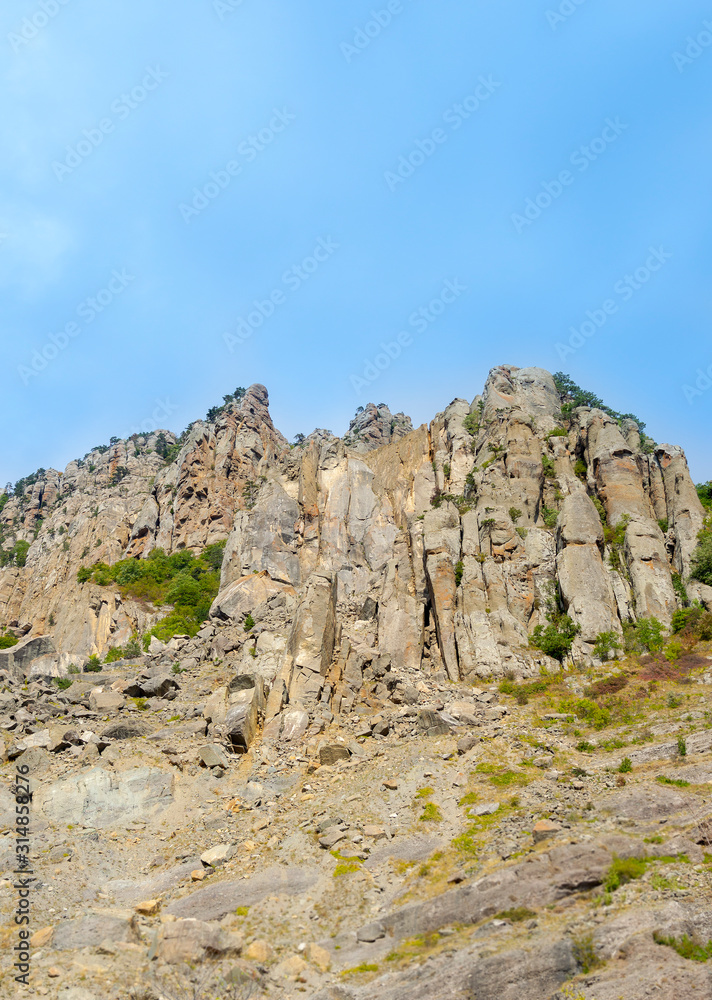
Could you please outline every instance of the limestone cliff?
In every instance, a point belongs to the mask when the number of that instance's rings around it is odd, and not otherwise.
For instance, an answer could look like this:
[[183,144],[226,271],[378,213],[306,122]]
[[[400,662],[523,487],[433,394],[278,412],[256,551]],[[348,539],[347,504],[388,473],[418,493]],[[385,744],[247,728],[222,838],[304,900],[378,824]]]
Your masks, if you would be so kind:
[[[483,392],[472,402],[456,399],[428,425],[413,429],[408,417],[371,404],[358,413],[344,439],[319,430],[292,448],[271,422],[266,388],[253,385],[239,402],[228,403],[212,421],[196,421],[178,442],[169,432],[115,442],[58,472],[51,469],[8,501],[0,514],[6,551],[19,540],[29,543],[25,563],[0,569],[0,624],[23,636],[51,635],[57,654],[81,659],[124,643],[133,633],[145,633],[165,610],[123,599],[117,588],[76,582],[80,566],[189,548],[197,553],[213,542],[226,541],[220,592],[212,610],[225,622],[279,594],[287,607],[271,634],[270,685],[279,678],[280,701],[309,705],[324,697],[337,698],[343,673],[387,655],[395,668],[418,669],[465,681],[509,673],[525,677],[558,665],[528,643],[536,626],[544,625],[552,588],[579,631],[571,654],[588,659],[600,632],[620,632],[625,620],[654,616],[667,625],[678,603],[672,574],[686,578],[704,515],[681,450],[671,446],[643,447],[636,423],[582,406],[562,420],[562,400],[551,375],[541,369],[504,366],[492,370]],[[254,574],[275,585],[261,596],[249,590]],[[706,597],[705,588],[690,585],[694,596]]]

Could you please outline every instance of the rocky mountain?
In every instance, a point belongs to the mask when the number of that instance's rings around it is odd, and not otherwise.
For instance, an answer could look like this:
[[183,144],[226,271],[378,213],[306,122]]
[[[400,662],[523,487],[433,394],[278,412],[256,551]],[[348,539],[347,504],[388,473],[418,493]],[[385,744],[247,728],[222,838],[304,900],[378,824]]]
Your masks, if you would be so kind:
[[[0,498],[0,713],[6,777],[24,760],[33,778],[38,860],[37,906],[49,917],[34,931],[40,994],[71,999],[179,997],[192,975],[194,997],[261,995],[349,1000],[371,997],[515,997],[614,1000],[623,975],[629,1000],[649,995],[651,954],[668,976],[670,997],[703,995],[711,980],[677,948],[655,939],[712,938],[704,897],[710,886],[705,786],[712,780],[708,737],[712,582],[699,568],[699,535],[710,527],[682,449],[646,438],[642,424],[543,369],[500,366],[473,401],[458,399],[420,428],[382,404],[360,408],[343,439],[321,429],[290,445],[271,420],[264,386],[240,390],[178,437],[165,430],[94,449],[62,471],[40,470]],[[674,868],[638,895],[618,888],[653,871],[653,855]],[[0,822],[10,834],[14,804],[1,793]],[[11,881],[0,883],[2,913],[10,915]],[[56,888],[67,908],[50,907]]]

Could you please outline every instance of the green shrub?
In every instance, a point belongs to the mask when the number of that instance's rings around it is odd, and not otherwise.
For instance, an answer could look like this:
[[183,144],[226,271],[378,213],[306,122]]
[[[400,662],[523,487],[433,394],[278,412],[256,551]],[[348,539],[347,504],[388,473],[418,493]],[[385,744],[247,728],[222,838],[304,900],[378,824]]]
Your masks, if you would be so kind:
[[15,636],[11,635],[2,635],[0,638],[0,649],[5,649],[10,648],[16,645],[19,641]]
[[54,678],[54,682],[60,690],[66,690],[72,686],[73,682],[71,679],[58,677]]
[[249,632],[253,629],[255,625],[255,620],[249,612],[244,621],[243,627],[245,632]]
[[558,511],[554,508],[550,508],[544,505],[541,509],[541,514],[546,527],[552,529],[556,527],[558,516]]
[[96,655],[92,655],[84,666],[84,672],[87,673],[97,672],[101,672],[102,666],[99,657]]
[[17,567],[25,567],[27,555],[30,547],[30,543],[23,540],[21,540],[16,542],[11,552],[14,557],[14,562]]
[[689,607],[687,608],[679,609],[674,612],[672,618],[672,630],[673,634],[677,634],[683,631],[689,625],[694,626],[701,616],[701,608],[697,607]]
[[587,480],[588,472],[588,467],[586,463],[583,459],[578,459],[575,464],[574,468],[574,472],[577,477],[581,480],[585,482]]
[[[149,603],[159,607],[164,604],[174,604],[174,609],[151,629],[143,641],[146,649],[152,634],[164,642],[177,634],[195,635],[208,615],[211,604],[219,589],[219,571],[223,556],[224,541],[209,546],[196,558],[190,550],[184,549],[169,555],[159,549],[154,549],[145,560],[129,559],[122,560],[111,566],[101,562],[80,569],[77,577],[80,583],[90,580],[101,586],[116,584],[125,598]],[[140,650],[127,653],[128,645],[124,652],[128,656],[136,656]]]
[[696,488],[698,496],[703,506],[708,511],[712,512],[712,481],[704,484],[698,484]]
[[698,544],[692,559],[691,574],[693,578],[707,585],[712,586],[712,530],[705,530],[698,535]]
[[509,515],[512,521],[516,524],[517,520],[522,517],[522,513],[521,509],[514,507],[509,507]]
[[655,780],[661,784],[668,786],[683,787],[689,787],[690,783],[682,779],[673,779],[662,775],[658,775]]
[[598,730],[606,728],[610,722],[611,714],[609,710],[601,707],[591,700],[586,698],[576,698],[570,697],[559,701],[558,711],[563,714],[573,714],[578,718],[589,723],[594,728]]
[[77,674],[81,673],[79,668],[76,664],[73,663],[69,665],[67,669],[69,674]]
[[664,654],[669,663],[673,663],[680,659],[684,651],[682,643],[676,640],[670,640],[666,645],[664,649]]
[[568,437],[568,432],[563,428],[557,428],[547,433],[546,437],[547,440],[551,438],[558,437]]
[[556,473],[554,461],[547,455],[542,455],[542,464],[545,477],[550,478],[556,478]]
[[667,518],[663,518],[658,520],[658,524],[661,530],[664,534],[668,532],[669,528],[669,522]]
[[141,648],[137,636],[133,635],[125,645],[123,650],[124,658],[133,658],[141,655]]
[[683,757],[687,756],[687,747],[686,742],[683,736],[679,736],[677,740],[677,747],[679,755]]
[[673,948],[682,958],[693,961],[704,963],[712,958],[712,939],[706,945],[691,939],[685,934],[680,939],[670,936],[664,936],[660,933],[656,931],[653,935],[654,939],[657,944]]
[[542,625],[537,625],[530,639],[531,646],[560,661],[570,652],[575,638],[581,632],[581,626],[577,624],[567,615],[561,614],[557,619],[546,626]]
[[593,655],[603,661],[608,661],[610,657],[611,653],[616,653],[620,650],[622,645],[620,636],[615,631],[606,631],[598,634],[595,641],[593,649]]
[[619,858],[615,858],[607,873],[604,883],[604,887],[606,891],[611,892],[632,881],[641,878],[645,873],[648,864],[647,860],[634,858],[623,859]]
[[470,435],[474,437],[479,433],[480,425],[480,416],[474,412],[469,414],[464,418],[463,425],[464,427]]
[[464,562],[461,560],[455,564],[455,581],[457,588],[461,584],[464,572]]
[[633,771],[632,763],[630,758],[626,756],[623,759],[618,769],[619,773],[629,773]]
[[639,619],[635,628],[636,639],[642,648],[650,652],[658,652],[663,649],[664,639],[664,627],[660,621],[653,617]]
[[115,647],[110,649],[104,659],[104,663],[109,664],[117,661],[123,659],[123,651],[121,647]]
[[572,939],[572,951],[574,959],[581,968],[582,972],[586,974],[602,966],[604,963],[600,960],[595,951],[592,934],[590,933]]

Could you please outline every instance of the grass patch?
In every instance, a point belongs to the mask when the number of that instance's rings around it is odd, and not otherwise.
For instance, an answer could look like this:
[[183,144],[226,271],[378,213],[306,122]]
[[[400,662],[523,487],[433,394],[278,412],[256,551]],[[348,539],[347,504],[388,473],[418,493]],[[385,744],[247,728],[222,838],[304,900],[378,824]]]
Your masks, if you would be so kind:
[[244,906],[236,907],[235,915],[241,917],[247,917],[249,912],[249,907]]
[[516,923],[536,918],[536,912],[522,906],[498,912],[493,919],[507,920],[511,922]]
[[333,877],[335,878],[360,871],[361,867],[360,863],[349,861],[349,862],[338,864],[334,870]]
[[682,787],[690,787],[690,782],[680,779],[675,779],[660,775],[655,779],[658,783],[669,786]]
[[657,944],[673,948],[680,956],[688,960],[705,963],[712,958],[712,941],[708,941],[707,944],[700,943],[684,934],[681,938],[677,938],[670,936],[664,936],[658,932],[654,932],[653,938]]
[[345,977],[367,973],[373,973],[378,972],[379,968],[378,964],[361,963],[360,965],[355,967],[344,970],[341,972],[341,976]]
[[460,799],[458,805],[462,807],[474,804],[478,801],[479,797],[477,793],[473,792],[469,792],[464,796]]
[[647,860],[634,858],[623,859],[619,858],[615,858],[607,873],[604,883],[604,887],[606,891],[611,892],[615,891],[624,885],[634,880],[641,878],[646,872],[648,863]]
[[434,794],[434,790],[430,787],[423,787],[425,788],[418,789],[416,793],[416,799],[425,799],[429,798]]
[[477,765],[475,773],[490,775],[489,779],[490,783],[497,787],[507,787],[513,785],[526,786],[530,780],[527,775],[507,769],[505,769],[500,765],[483,762]]
[[492,775],[489,779],[490,783],[497,787],[508,787],[513,785],[524,786],[528,784],[529,780],[528,776],[511,770],[507,770],[497,774]]
[[439,807],[434,803],[428,802],[425,806],[422,814],[419,819],[420,822],[441,822],[443,818]]
[[545,693],[549,687],[555,680],[554,678],[542,678],[531,682],[518,684],[510,680],[503,680],[499,685],[498,689],[501,693],[510,695],[514,697],[518,704],[522,705],[526,705],[531,697]]
[[670,890],[679,890],[685,887],[675,878],[669,878],[655,873],[650,879],[650,884],[653,889],[657,891]]

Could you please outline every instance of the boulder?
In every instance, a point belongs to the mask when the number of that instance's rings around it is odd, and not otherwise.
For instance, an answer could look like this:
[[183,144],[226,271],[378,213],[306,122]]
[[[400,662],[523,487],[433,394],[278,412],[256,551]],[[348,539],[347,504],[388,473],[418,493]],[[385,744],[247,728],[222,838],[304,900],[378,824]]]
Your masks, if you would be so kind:
[[320,764],[327,766],[335,764],[340,760],[349,760],[351,756],[350,752],[346,746],[336,744],[334,745],[322,745],[319,750]]
[[39,788],[35,796],[38,811],[50,822],[59,825],[89,826],[103,829],[127,823],[136,819],[147,820],[173,803],[173,775],[154,768],[142,767],[118,773],[96,766],[90,770],[55,781],[52,785]]
[[274,581],[266,571],[236,579],[219,592],[210,609],[211,618],[227,621],[240,621],[257,607],[277,595],[283,594],[295,597],[295,589],[290,585]]
[[160,959],[170,964],[189,963],[199,963],[208,957],[215,957],[240,951],[242,940],[237,935],[228,934],[217,922],[206,922],[191,918],[173,921],[163,925],[163,933],[158,952]]

